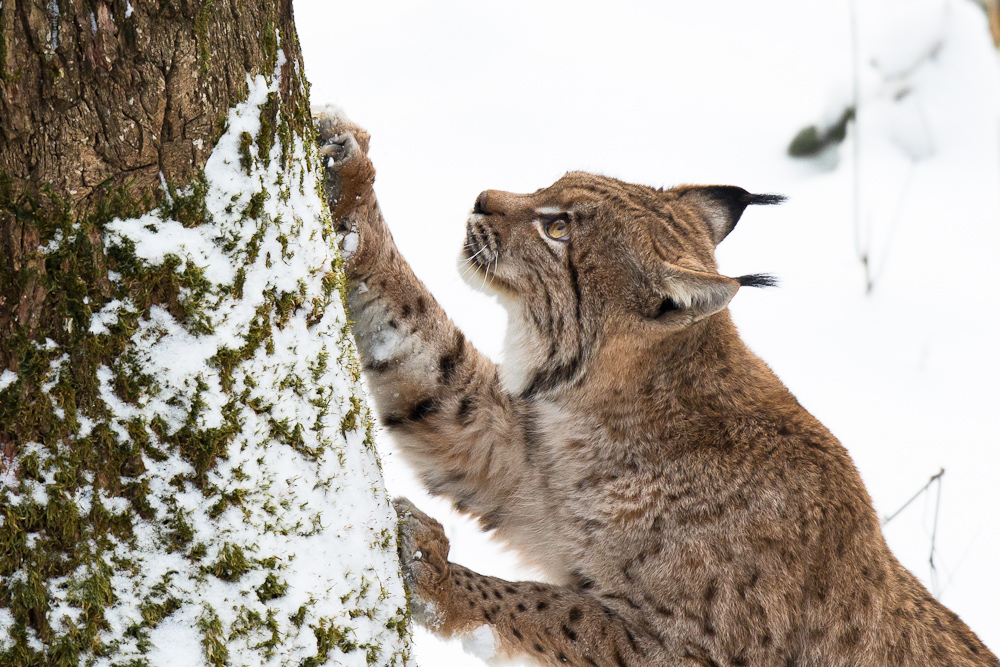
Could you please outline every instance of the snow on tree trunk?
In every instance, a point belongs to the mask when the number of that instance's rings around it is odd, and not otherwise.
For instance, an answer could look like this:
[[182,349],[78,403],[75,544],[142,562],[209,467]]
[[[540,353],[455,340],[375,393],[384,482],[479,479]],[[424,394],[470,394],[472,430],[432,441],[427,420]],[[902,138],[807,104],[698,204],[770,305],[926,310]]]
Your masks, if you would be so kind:
[[406,605],[396,552],[395,516],[383,488],[355,351],[342,305],[343,276],[325,201],[290,4],[227,1],[138,3],[4,0],[0,7],[0,607],[0,665],[403,665],[409,658]]

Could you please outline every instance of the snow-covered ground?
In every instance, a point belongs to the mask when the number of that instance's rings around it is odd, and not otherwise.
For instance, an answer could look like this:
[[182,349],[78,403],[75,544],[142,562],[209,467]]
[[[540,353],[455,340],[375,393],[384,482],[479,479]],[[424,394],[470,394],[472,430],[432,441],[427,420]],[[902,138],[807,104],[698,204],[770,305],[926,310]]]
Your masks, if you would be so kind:
[[[795,162],[784,154],[789,141],[802,126],[835,119],[849,100],[853,82],[849,1],[583,2],[419,2],[296,0],[295,10],[314,102],[336,101],[371,131],[379,199],[396,239],[418,274],[480,349],[499,359],[505,317],[498,304],[464,285],[455,266],[467,213],[481,189],[534,191],[571,169],[587,169],[646,184],[732,183],[756,192],[782,192],[791,198],[784,207],[748,211],[737,230],[719,247],[721,270],[729,276],[766,270],[782,278],[778,290],[742,290],[731,306],[744,338],[851,451],[881,515],[894,511],[944,466],[936,539],[936,585],[928,562],[937,490],[924,494],[885,528],[894,552],[995,650],[1000,650],[1000,435],[997,338],[1000,268],[1000,57],[990,41],[984,14],[971,0],[869,0],[857,2],[861,100],[861,247],[868,249],[876,288],[869,296],[856,250],[851,140],[818,162]],[[382,437],[389,492],[406,495],[443,521],[452,539],[452,558],[479,571],[517,579],[535,577],[440,501],[424,494]],[[478,659],[420,632],[415,652],[422,665],[477,665]]]

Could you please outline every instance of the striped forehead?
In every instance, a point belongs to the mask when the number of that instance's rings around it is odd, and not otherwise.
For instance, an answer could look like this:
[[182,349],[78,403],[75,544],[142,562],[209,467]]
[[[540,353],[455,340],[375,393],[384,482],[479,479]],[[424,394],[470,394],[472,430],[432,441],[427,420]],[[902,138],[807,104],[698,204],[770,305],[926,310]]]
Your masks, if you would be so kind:
[[652,214],[657,217],[670,216],[656,190],[649,187],[627,183],[610,177],[580,172],[570,172],[554,184],[553,188],[557,190],[558,205],[570,210],[574,205],[599,204],[608,204],[630,214]]
[[565,209],[589,204],[604,208],[612,214],[604,219],[618,228],[617,234],[623,231],[621,225],[639,232],[632,242],[651,247],[660,258],[667,261],[677,261],[684,256],[695,258],[708,266],[714,261],[712,250],[707,244],[704,229],[694,221],[683,216],[679,218],[673,214],[669,201],[662,191],[650,187],[628,183],[609,177],[581,172],[571,172],[557,182],[559,203]]

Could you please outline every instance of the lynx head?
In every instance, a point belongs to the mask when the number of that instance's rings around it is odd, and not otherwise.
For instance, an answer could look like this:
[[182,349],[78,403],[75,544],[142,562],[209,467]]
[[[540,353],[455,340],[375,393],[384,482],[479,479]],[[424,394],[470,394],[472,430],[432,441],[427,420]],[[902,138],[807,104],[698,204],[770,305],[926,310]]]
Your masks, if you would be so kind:
[[777,204],[785,198],[775,195],[755,195],[735,186],[680,186],[666,190],[625,183],[612,178],[573,171],[550,186],[528,195],[489,190],[479,194],[469,221],[463,255],[476,268],[479,281],[497,293],[511,316],[508,346],[525,372],[514,382],[526,393],[550,389],[576,378],[593,347],[607,334],[640,329],[652,335],[676,333],[726,308],[741,285],[771,285],[768,276],[728,277],[718,274],[713,250],[733,229],[748,204]]

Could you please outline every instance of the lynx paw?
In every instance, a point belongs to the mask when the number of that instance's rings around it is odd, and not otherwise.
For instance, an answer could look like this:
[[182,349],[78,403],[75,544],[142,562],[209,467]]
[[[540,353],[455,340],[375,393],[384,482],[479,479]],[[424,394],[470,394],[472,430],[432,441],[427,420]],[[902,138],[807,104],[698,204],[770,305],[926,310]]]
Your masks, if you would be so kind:
[[361,153],[366,155],[369,147],[370,134],[348,118],[340,107],[329,105],[314,105],[311,109],[313,120],[317,130],[317,137],[321,146],[326,144],[338,135],[351,135],[356,141]]
[[399,517],[399,547],[404,579],[410,594],[411,608],[416,621],[431,628],[439,628],[445,621],[445,615],[450,601],[451,587],[451,569],[448,561],[449,543],[440,523],[419,510],[405,498],[396,498],[393,503]]
[[367,154],[370,138],[368,132],[348,119],[340,108],[332,105],[312,107],[313,120],[316,127],[320,153],[326,173],[327,200],[335,221],[339,224],[356,209],[365,198],[370,195],[376,172]]

